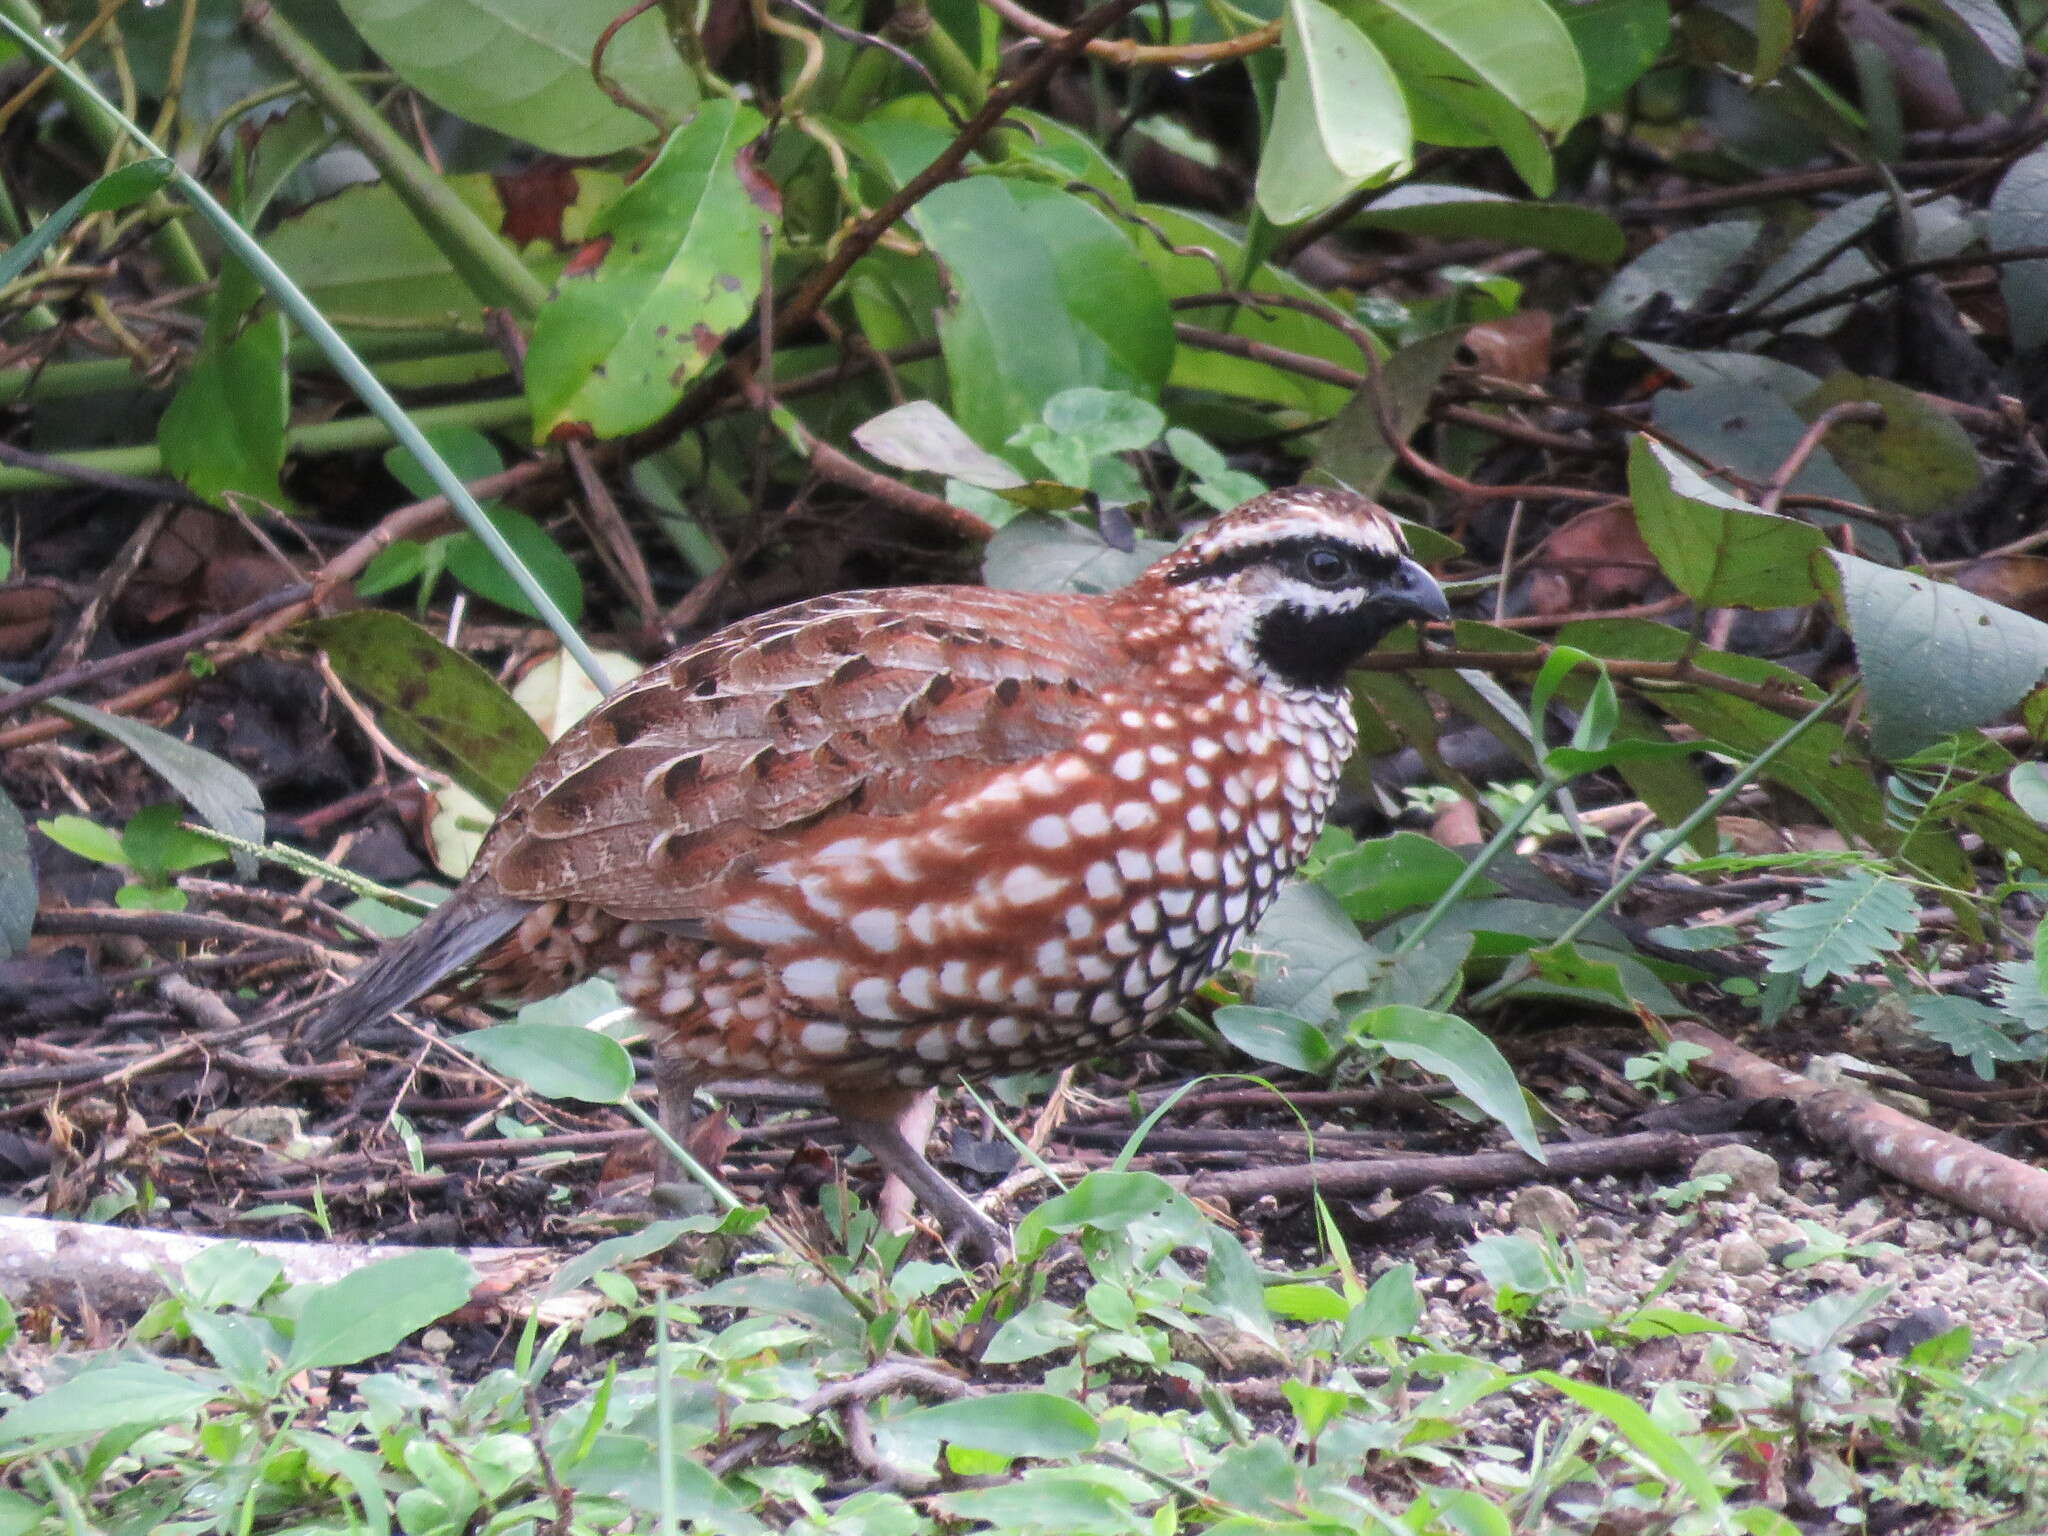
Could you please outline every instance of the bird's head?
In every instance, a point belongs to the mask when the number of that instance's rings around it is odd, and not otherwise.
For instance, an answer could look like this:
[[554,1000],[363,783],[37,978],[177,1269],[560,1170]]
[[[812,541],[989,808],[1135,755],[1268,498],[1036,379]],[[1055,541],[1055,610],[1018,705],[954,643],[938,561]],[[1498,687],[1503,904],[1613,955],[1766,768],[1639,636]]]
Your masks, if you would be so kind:
[[1298,486],[1261,495],[1207,524],[1179,549],[1150,569],[1142,581],[1162,584],[1235,664],[1265,680],[1295,689],[1336,690],[1349,667],[1404,621],[1449,618],[1448,604],[1437,582],[1409,556],[1398,523],[1376,503],[1351,491]]

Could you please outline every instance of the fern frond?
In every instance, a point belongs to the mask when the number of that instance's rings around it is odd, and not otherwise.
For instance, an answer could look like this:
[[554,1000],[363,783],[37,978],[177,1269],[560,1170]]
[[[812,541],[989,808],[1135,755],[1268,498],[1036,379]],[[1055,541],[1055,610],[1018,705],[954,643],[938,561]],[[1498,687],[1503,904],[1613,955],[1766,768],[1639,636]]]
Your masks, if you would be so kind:
[[1818,882],[1809,899],[1767,917],[1760,941],[1772,951],[1765,965],[1771,973],[1798,974],[1801,984],[1810,987],[1831,976],[1847,976],[1896,954],[1904,935],[1918,927],[1918,908],[1913,889],[1899,880],[1867,869]]

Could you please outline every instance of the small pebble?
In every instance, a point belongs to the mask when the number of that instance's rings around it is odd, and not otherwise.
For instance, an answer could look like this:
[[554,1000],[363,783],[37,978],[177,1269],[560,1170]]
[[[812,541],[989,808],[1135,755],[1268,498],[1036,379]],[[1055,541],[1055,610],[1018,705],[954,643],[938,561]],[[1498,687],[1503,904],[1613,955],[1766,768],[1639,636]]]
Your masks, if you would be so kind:
[[446,1356],[454,1347],[454,1340],[448,1332],[438,1327],[428,1329],[419,1336],[419,1344],[422,1350],[436,1356]]
[[1969,1243],[1964,1252],[1964,1257],[1971,1262],[1981,1264],[1990,1264],[1998,1258],[2001,1245],[1996,1237],[1987,1236],[1975,1240]]
[[1554,1186],[1535,1184],[1519,1190],[1508,1205],[1508,1218],[1512,1225],[1521,1229],[1544,1232],[1556,1236],[1571,1231],[1578,1222],[1579,1208],[1569,1195]]
[[1904,1242],[1906,1247],[1915,1252],[1931,1253],[1945,1251],[1950,1245],[1952,1240],[1949,1231],[1942,1223],[1925,1220],[1908,1220],[1904,1227]]
[[1764,1270],[1769,1265],[1769,1257],[1762,1245],[1744,1233],[1734,1233],[1723,1239],[1717,1253],[1717,1262],[1724,1273],[1733,1276],[1749,1276]]
[[1728,1186],[1715,1199],[1732,1200],[1747,1196],[1762,1196],[1776,1193],[1780,1185],[1780,1169],[1775,1159],[1760,1150],[1739,1144],[1729,1144],[1708,1149],[1697,1158],[1689,1171],[1689,1177],[1695,1179],[1717,1174],[1727,1175]]

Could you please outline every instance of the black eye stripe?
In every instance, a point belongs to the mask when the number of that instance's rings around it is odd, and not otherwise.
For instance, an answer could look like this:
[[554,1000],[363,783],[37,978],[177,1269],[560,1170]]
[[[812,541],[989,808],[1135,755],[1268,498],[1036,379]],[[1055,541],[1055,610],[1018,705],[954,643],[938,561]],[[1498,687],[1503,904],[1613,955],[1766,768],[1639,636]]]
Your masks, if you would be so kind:
[[1232,549],[1203,562],[1174,571],[1167,579],[1174,585],[1184,585],[1198,580],[1226,578],[1256,566],[1269,566],[1298,575],[1305,573],[1311,555],[1332,551],[1344,559],[1361,582],[1381,580],[1393,575],[1401,563],[1398,555],[1332,538],[1294,536]]

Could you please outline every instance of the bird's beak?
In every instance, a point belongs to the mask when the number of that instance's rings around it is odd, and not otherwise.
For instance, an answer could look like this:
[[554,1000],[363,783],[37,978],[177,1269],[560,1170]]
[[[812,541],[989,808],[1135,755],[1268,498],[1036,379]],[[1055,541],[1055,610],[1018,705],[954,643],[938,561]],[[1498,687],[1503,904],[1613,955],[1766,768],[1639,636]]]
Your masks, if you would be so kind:
[[1424,568],[1412,559],[1404,558],[1379,595],[1379,600],[1386,605],[1418,620],[1448,621],[1451,616],[1448,602],[1439,584]]

